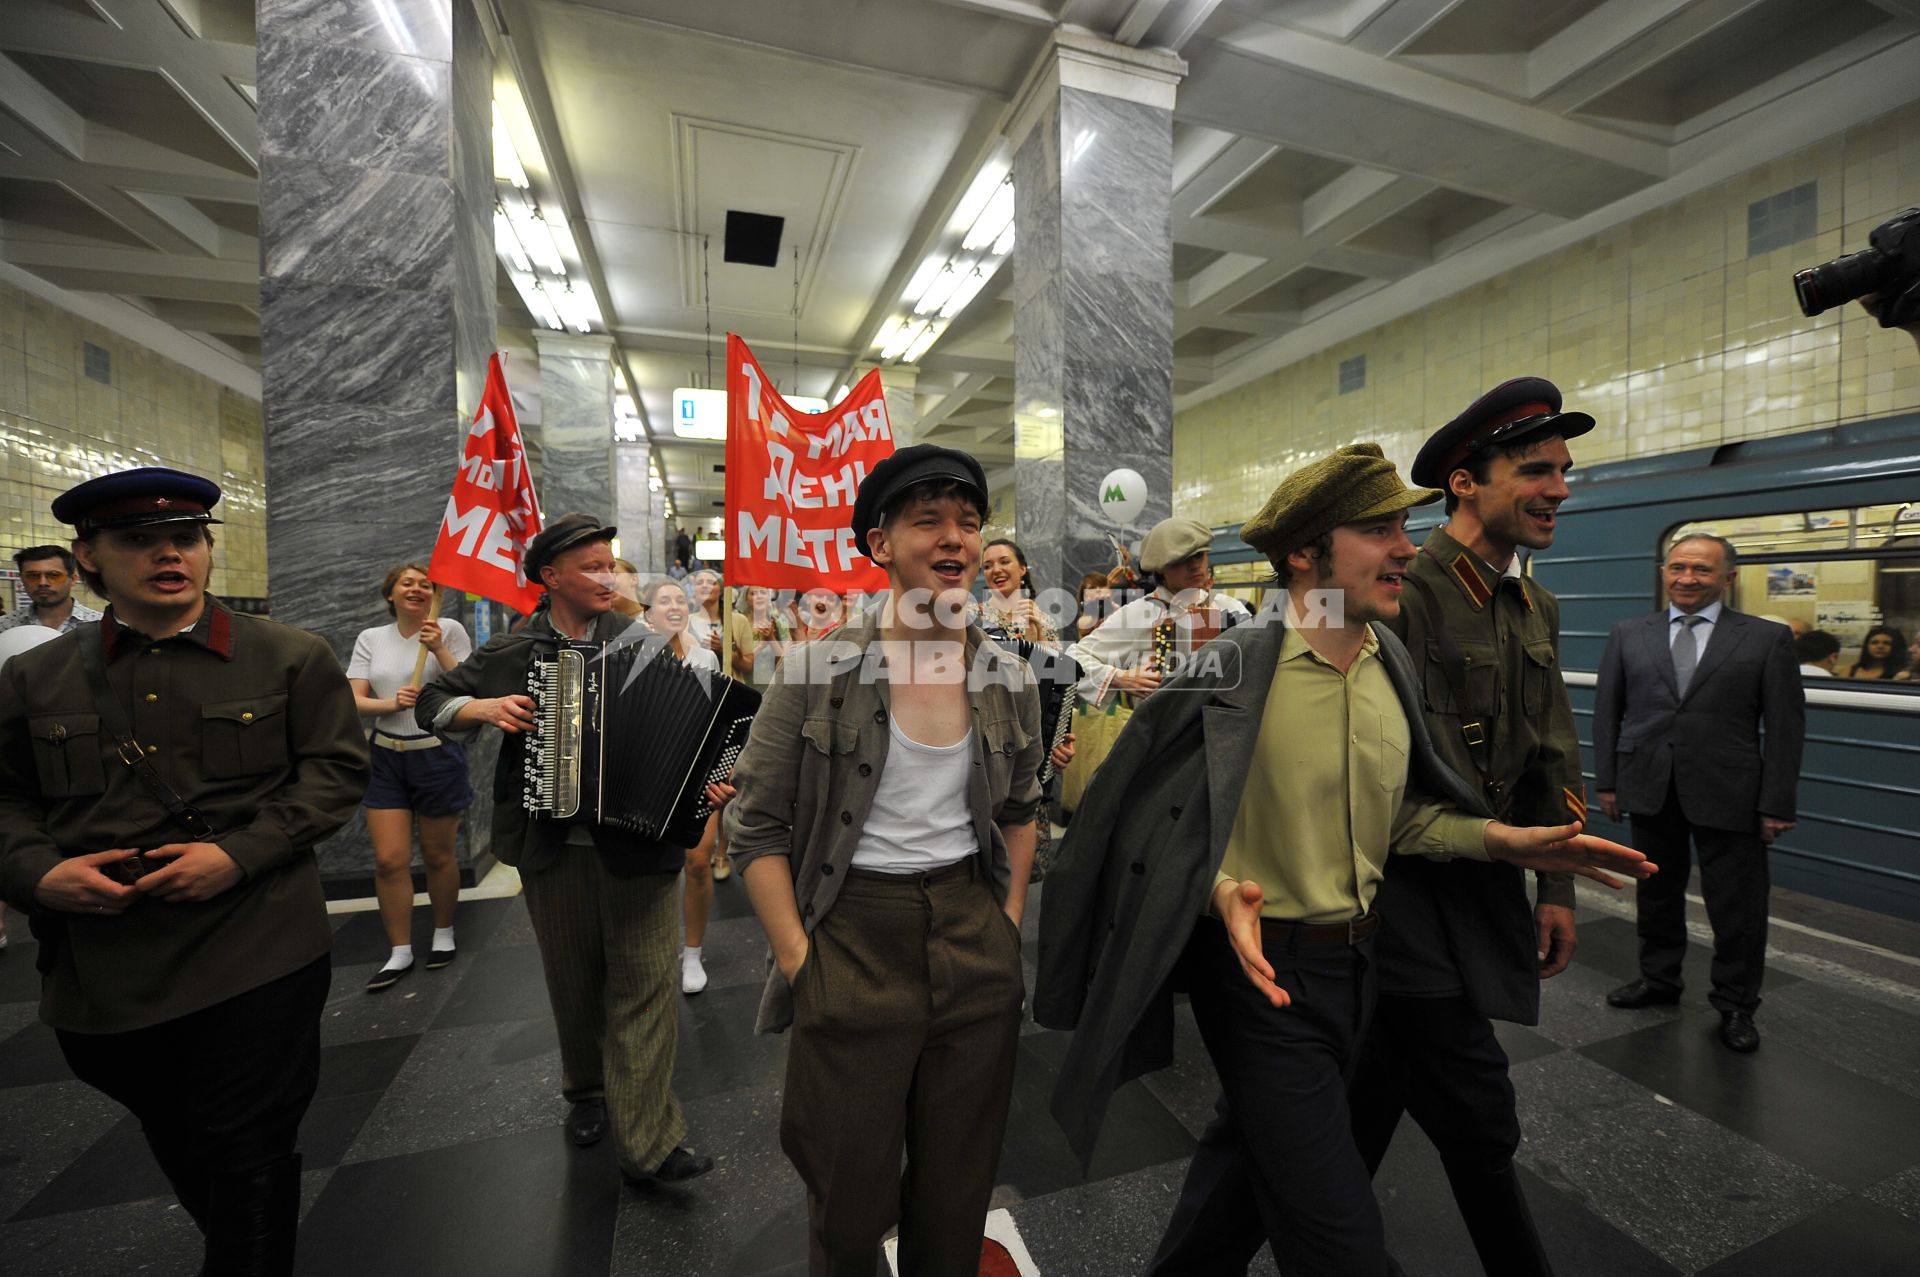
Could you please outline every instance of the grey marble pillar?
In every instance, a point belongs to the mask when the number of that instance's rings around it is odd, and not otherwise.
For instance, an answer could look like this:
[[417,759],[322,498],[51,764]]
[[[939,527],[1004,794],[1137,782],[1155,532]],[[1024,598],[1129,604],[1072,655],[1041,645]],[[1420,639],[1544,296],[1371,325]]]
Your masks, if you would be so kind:
[[548,521],[575,510],[609,520],[615,516],[612,339],[607,336],[562,334],[541,330],[535,332],[540,367],[542,468],[539,481],[541,508]]
[[[1173,90],[1186,67],[1177,57],[1110,43],[1063,27],[1023,88],[1013,127],[1017,244],[1014,255],[1016,484],[1017,536],[1039,580],[1071,589],[1086,571],[1111,566],[1110,532],[1136,544],[1148,526],[1171,513],[1172,347],[1171,135]],[[1124,527],[1101,512],[1102,478],[1120,468],[1135,470],[1147,481],[1146,507]]]
[[649,484],[651,444],[643,439],[636,441],[619,441],[614,444],[615,485],[614,498],[616,523],[619,529],[622,556],[637,567],[643,577],[662,573],[667,566],[657,541],[658,522],[654,497]]
[[880,372],[890,427],[893,433],[896,448],[904,448],[916,442],[917,412],[917,380],[919,369],[913,365],[880,365],[864,363],[856,366],[854,375],[856,382],[877,366]]
[[[257,84],[260,132],[261,348],[266,441],[269,598],[274,618],[322,634],[345,661],[359,630],[388,621],[376,588],[391,565],[429,556],[494,340],[491,119],[492,52],[470,0],[259,0]],[[365,831],[357,824],[321,849],[321,866],[330,879],[371,877]],[[461,856],[470,872],[487,855],[484,819],[466,821]],[[446,613],[469,622],[471,611],[456,595]],[[476,751],[476,773],[489,767],[490,749]]]

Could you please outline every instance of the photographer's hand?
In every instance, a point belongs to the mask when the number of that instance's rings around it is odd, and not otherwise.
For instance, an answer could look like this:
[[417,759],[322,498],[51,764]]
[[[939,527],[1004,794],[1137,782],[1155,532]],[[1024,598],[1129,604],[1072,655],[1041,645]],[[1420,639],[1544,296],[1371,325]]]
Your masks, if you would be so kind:
[[[1916,313],[1915,322],[1898,326],[1915,340],[1916,351],[1920,351],[1920,282],[1916,282],[1902,297],[1900,305]],[[1859,299],[1862,307],[1867,313],[1877,319],[1881,319],[1883,314],[1883,303],[1879,294],[1869,294]]]

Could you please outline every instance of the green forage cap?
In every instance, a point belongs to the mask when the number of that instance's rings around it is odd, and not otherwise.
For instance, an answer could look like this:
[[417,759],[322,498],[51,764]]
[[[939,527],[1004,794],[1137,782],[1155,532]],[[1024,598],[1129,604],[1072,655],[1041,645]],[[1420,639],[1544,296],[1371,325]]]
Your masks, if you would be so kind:
[[1338,526],[1374,519],[1440,500],[1444,494],[1434,489],[1406,487],[1378,444],[1370,442],[1348,445],[1293,472],[1277,487],[1259,512],[1241,526],[1241,539],[1276,562]]

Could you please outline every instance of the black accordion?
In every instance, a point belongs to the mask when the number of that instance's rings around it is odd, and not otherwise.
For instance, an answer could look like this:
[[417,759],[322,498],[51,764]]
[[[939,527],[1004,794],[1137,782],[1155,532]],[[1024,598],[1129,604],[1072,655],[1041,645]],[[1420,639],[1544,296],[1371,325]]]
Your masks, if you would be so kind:
[[534,818],[613,827],[674,846],[696,846],[713,808],[705,793],[708,783],[727,780],[745,745],[762,696],[749,685],[720,674],[692,669],[652,641],[634,644],[564,643],[549,657],[537,658],[529,668],[527,691],[536,704],[536,726],[527,743],[522,803]]
[[1041,705],[1041,733],[1046,749],[1038,773],[1041,784],[1046,785],[1055,774],[1051,756],[1052,750],[1064,742],[1071,729],[1073,709],[1077,700],[1076,688],[1084,673],[1079,664],[1057,647],[1039,644],[1001,628],[989,627],[984,631],[1003,647],[1013,651],[1028,663],[1039,686]]

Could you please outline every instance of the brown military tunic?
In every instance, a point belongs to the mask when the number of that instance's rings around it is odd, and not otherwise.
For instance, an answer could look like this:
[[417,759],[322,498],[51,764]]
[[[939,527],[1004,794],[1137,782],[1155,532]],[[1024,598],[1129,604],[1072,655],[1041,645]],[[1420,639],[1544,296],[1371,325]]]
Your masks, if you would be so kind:
[[210,595],[200,621],[188,632],[153,640],[106,618],[9,660],[0,672],[0,898],[32,914],[37,882],[64,857],[118,848],[147,848],[193,840],[120,759],[98,713],[82,665],[82,643],[104,644],[108,682],[159,776],[213,825],[216,843],[246,872],[243,882],[203,903],[141,899],[120,916],[49,914],[67,924],[45,984],[41,1018],[58,1029],[109,1034],[157,1024],[218,1003],[297,970],[329,951],[331,939],[314,846],[349,820],[368,779],[366,744],[344,675],[330,648],[315,635],[264,619],[235,614]]

